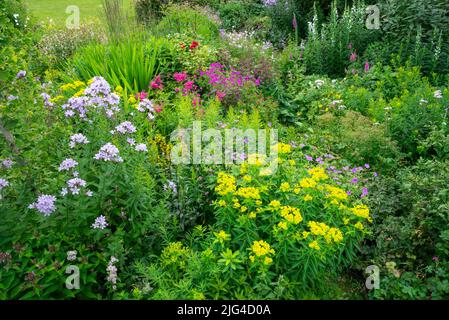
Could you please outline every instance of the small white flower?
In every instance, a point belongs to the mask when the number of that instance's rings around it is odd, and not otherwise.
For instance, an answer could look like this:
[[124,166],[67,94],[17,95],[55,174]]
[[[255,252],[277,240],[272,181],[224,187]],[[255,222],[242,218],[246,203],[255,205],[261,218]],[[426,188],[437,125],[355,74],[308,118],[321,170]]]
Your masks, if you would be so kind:
[[315,81],[315,85],[317,88],[321,88],[324,84],[325,82],[322,80],[319,79]]
[[76,260],[77,252],[78,251],[74,250],[72,251],[68,251],[67,254],[67,260],[70,261],[74,261]]

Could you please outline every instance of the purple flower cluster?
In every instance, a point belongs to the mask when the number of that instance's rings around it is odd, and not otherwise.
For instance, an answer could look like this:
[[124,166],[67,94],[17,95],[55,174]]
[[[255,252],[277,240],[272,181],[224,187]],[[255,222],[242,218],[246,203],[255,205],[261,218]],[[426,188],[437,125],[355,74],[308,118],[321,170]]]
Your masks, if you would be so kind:
[[118,259],[113,256],[111,256],[107,269],[106,269],[108,273],[107,281],[111,283],[112,283],[112,287],[115,291],[116,288],[116,284],[118,279],[117,273],[118,269],[117,268],[114,264],[119,261]]
[[110,86],[108,82],[102,77],[100,76],[96,76],[98,77],[94,77],[91,81],[91,84],[84,90],[84,94],[89,96],[94,97],[102,95],[105,96],[109,95],[112,91]]
[[7,180],[0,178],[0,191],[4,188],[8,186],[9,186],[9,182]]
[[10,159],[4,159],[4,160],[0,162],[0,169],[3,165],[4,168],[9,169],[12,167],[13,163],[14,162]]
[[77,144],[88,144],[89,142],[87,138],[87,137],[82,134],[75,134],[70,137],[70,141],[69,145],[71,149],[75,148]]
[[119,106],[120,98],[117,94],[113,93],[110,86],[104,78],[100,77],[93,78],[91,83],[84,91],[82,96],[70,98],[67,103],[62,106],[62,108],[65,112],[65,117],[73,117],[78,114],[79,117],[83,120],[87,120],[89,111],[97,111],[104,110],[108,118],[112,118],[115,112],[120,110]]
[[94,229],[101,229],[101,230],[105,229],[108,225],[107,221],[106,220],[105,216],[101,215],[100,216],[96,218],[94,223],[90,226]]
[[142,143],[141,144],[137,144],[135,147],[135,150],[139,152],[147,152],[148,150],[146,144]]
[[60,164],[58,171],[59,169],[59,172],[64,171],[68,171],[73,168],[77,166],[78,164],[78,162],[70,158],[66,159]]
[[163,188],[165,192],[166,191],[170,190],[175,194],[177,194],[177,187],[175,183],[173,181],[169,180],[168,181],[164,186]]
[[75,250],[71,251],[67,251],[67,260],[70,261],[74,261],[76,260],[77,252],[78,251]]
[[18,72],[16,76],[16,79],[20,79],[25,78],[25,77],[27,73],[25,70],[22,70]]
[[119,151],[117,147],[110,143],[108,143],[101,147],[101,148],[94,158],[97,160],[109,161],[116,162],[123,162],[123,160],[119,155]]
[[82,179],[78,178],[74,178],[67,181],[67,185],[70,192],[74,195],[78,195],[80,191],[80,189],[86,186],[86,181]]
[[277,4],[277,0],[262,0],[264,6],[273,6]]
[[51,96],[46,93],[41,93],[41,96],[44,102],[44,106],[48,108],[50,108],[54,107],[54,103],[52,102],[51,101]]
[[115,127],[115,132],[117,132],[121,134],[134,133],[136,132],[136,128],[131,122],[127,121],[123,122]]
[[56,201],[56,197],[52,195],[42,195],[38,197],[37,201],[29,205],[28,209],[35,209],[47,217],[48,216],[56,210],[56,207],[54,203]]
[[[340,181],[342,177],[341,175],[344,174],[350,176],[349,181],[350,184],[354,185],[354,187],[358,189],[355,190],[361,190],[360,197],[361,199],[367,196],[369,192],[367,187],[363,186],[359,189],[358,185],[363,182],[364,183],[368,181],[367,179],[361,179],[360,176],[355,176],[370,168],[370,164],[365,164],[362,168],[362,166],[351,168],[349,166],[345,166],[340,169],[338,169],[334,166],[327,167],[328,174],[333,175],[333,179],[337,181],[337,184],[341,185],[342,183]],[[377,173],[375,171],[372,176],[377,177]],[[352,195],[352,192],[348,191],[348,195]]]
[[68,103],[63,105],[62,108],[65,112],[65,116],[68,118],[75,117],[78,113],[78,115],[81,119],[86,120],[87,118],[87,111],[88,113],[87,107],[89,99],[86,97],[83,96],[79,97],[73,97],[68,100]]
[[135,141],[133,138],[127,138],[127,143],[132,146],[134,146],[136,142]]
[[147,99],[144,99],[140,101],[137,108],[138,111],[143,113],[145,112],[147,113],[147,117],[150,121],[154,120],[155,116],[154,117],[155,110],[151,101]]

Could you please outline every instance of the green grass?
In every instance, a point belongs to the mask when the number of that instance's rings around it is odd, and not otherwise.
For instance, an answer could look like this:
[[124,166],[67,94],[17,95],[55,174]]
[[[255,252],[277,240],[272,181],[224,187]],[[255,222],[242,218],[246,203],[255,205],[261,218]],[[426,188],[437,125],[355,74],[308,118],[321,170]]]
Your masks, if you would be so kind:
[[[70,16],[66,12],[66,8],[69,6],[74,5],[78,6],[80,10],[80,23],[82,24],[99,21],[103,21],[104,15],[102,8],[102,0],[25,0],[32,14],[39,21],[48,22],[50,18],[56,26],[64,27],[66,19]],[[131,5],[132,0],[123,0],[126,9],[131,9]]]

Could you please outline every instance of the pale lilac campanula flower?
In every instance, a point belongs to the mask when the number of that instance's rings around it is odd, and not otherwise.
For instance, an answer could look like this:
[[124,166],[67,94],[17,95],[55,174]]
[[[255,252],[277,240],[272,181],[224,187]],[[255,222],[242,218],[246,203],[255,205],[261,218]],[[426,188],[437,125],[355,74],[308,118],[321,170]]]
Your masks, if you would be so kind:
[[0,178],[0,191],[4,188],[8,186],[9,186],[9,182],[7,180]]
[[83,134],[77,133],[79,134],[75,134],[70,137],[70,141],[69,145],[71,149],[75,148],[77,144],[88,144],[89,142],[87,138]]
[[115,128],[116,131],[122,134],[133,133],[137,132],[136,131],[136,127],[131,123],[132,122],[127,121],[123,122],[117,126]]
[[138,144],[135,146],[135,150],[139,152],[147,152],[148,150],[146,144],[140,143],[142,144]]
[[58,171],[68,171],[73,168],[77,166],[78,164],[78,162],[70,158],[66,159],[60,164]]
[[117,268],[114,264],[119,261],[118,259],[113,256],[111,256],[108,266],[106,270],[108,273],[107,281],[111,283],[114,290],[116,289],[116,285],[118,278],[117,273],[118,269]]
[[362,188],[362,193],[360,197],[361,198],[363,198],[368,195],[368,189],[365,187]]
[[106,220],[105,216],[101,215],[97,217],[91,227],[94,229],[101,229],[101,230],[105,229],[108,225],[107,221]]
[[119,156],[119,152],[118,148],[110,143],[108,143],[101,147],[100,151],[96,154],[94,158],[97,160],[109,161],[116,162],[123,162],[123,159]]
[[4,167],[7,169],[10,169],[12,167],[13,163],[14,162],[10,159],[4,159],[0,164],[0,169],[2,165]]
[[54,105],[53,101],[52,103],[51,100],[51,96],[46,93],[41,93],[41,96],[44,102],[44,106],[50,108],[52,108]]
[[56,197],[52,195],[42,195],[38,197],[37,201],[31,204],[28,208],[31,209],[35,209],[47,217],[48,216],[56,210],[56,207],[54,203],[56,201]]
[[155,110],[151,101],[147,99],[143,99],[145,100],[140,101],[138,105],[137,110],[140,112],[147,113],[147,117],[151,122],[154,118],[154,116]]
[[173,181],[169,180],[168,181],[164,186],[164,191],[171,190],[175,195],[177,192],[177,187],[175,183]]
[[262,1],[265,7],[266,6],[272,6],[276,5],[277,1],[278,0],[262,0]]
[[18,72],[16,76],[16,79],[20,79],[25,77],[27,73],[25,70],[22,70]]
[[68,180],[67,183],[69,189],[72,194],[77,195],[79,194],[81,188],[86,186],[86,181],[82,179],[78,178],[75,178]]
[[70,261],[74,261],[76,260],[77,252],[76,250],[71,250],[73,251],[67,251],[67,260]]

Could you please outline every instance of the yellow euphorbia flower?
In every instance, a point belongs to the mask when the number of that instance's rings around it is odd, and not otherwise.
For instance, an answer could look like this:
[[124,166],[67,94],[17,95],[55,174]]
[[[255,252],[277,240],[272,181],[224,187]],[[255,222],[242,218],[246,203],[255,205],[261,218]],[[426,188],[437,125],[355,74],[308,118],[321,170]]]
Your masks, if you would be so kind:
[[252,247],[251,246],[251,250],[257,257],[264,256],[270,254],[275,254],[275,250],[271,248],[269,244],[263,240],[258,240],[260,241],[254,241]]
[[223,196],[236,191],[236,184],[235,186],[236,181],[235,177],[231,175],[227,174],[223,172],[219,172],[218,174],[217,185],[215,188],[215,190],[219,195]]
[[313,200],[313,197],[308,194],[306,196],[305,195],[303,199],[305,200],[303,201],[309,201]]
[[316,180],[315,180],[311,178],[302,178],[299,183],[302,188],[314,188],[317,184]]
[[287,182],[283,182],[280,186],[279,190],[282,192],[286,192],[290,191],[291,188],[289,183]]
[[309,242],[309,247],[316,250],[320,250],[321,249],[320,246],[319,246],[317,241],[316,240],[314,241],[310,243]]

